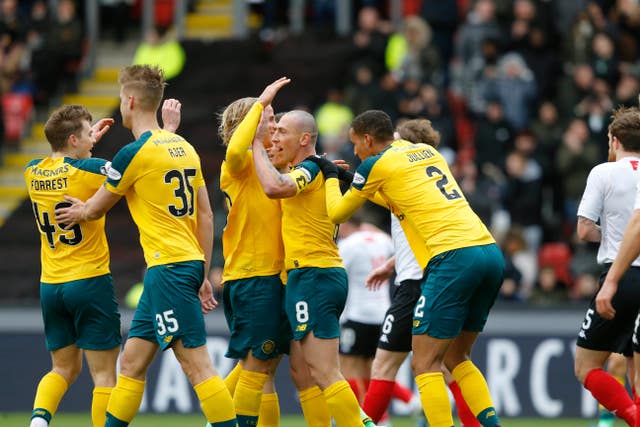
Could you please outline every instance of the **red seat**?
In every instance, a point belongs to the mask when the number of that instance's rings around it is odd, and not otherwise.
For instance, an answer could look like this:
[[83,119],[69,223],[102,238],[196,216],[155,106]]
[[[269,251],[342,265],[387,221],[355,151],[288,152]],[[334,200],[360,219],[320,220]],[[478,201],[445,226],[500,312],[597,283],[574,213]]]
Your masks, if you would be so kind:
[[538,253],[538,263],[539,267],[553,267],[558,279],[568,285],[572,284],[572,279],[570,271],[570,263],[572,255],[569,247],[566,243],[560,242],[551,242],[542,245]]
[[23,134],[25,127],[30,121],[33,108],[33,100],[31,94],[17,93],[7,93],[2,96],[3,119],[5,130],[5,139],[8,141],[19,141]]

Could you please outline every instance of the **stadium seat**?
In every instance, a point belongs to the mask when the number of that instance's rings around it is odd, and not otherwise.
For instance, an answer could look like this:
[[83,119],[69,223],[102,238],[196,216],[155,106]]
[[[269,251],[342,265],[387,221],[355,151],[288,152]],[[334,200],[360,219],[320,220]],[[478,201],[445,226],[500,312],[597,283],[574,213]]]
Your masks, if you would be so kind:
[[538,253],[538,263],[539,267],[553,267],[558,279],[568,285],[572,285],[572,279],[569,267],[572,255],[568,244],[563,242],[550,242],[542,245]]
[[2,100],[3,117],[5,130],[5,137],[6,141],[15,143],[20,140],[24,132],[25,126],[30,122],[33,109],[33,99],[30,94],[20,93],[14,93],[10,92],[3,95]]

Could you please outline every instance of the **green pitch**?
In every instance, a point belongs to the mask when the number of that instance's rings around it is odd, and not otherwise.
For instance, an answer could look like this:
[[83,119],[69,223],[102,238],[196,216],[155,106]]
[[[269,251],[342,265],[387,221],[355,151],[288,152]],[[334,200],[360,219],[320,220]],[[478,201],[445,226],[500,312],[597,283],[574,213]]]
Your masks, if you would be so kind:
[[[205,423],[203,416],[185,415],[147,415],[143,414],[136,417],[130,425],[134,427],[204,427]],[[542,422],[545,427],[588,427],[593,421],[585,419],[566,419],[500,418],[504,427],[539,427]],[[56,415],[51,423],[51,427],[85,427],[90,426],[90,414],[79,414],[61,413]],[[23,427],[28,425],[30,413],[0,413],[0,427]],[[281,420],[281,427],[305,427],[303,416],[283,416]],[[416,423],[415,419],[404,417],[394,417],[392,421],[392,427],[414,427]],[[625,424],[618,419],[616,426],[621,427]]]

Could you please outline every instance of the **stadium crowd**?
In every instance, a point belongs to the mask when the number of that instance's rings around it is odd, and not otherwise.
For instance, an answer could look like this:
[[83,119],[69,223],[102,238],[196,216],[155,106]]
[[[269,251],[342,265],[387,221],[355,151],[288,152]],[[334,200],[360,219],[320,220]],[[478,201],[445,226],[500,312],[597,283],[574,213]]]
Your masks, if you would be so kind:
[[396,123],[415,118],[428,118],[441,135],[440,150],[446,157],[472,208],[488,224],[506,256],[507,274],[499,298],[506,301],[526,301],[544,306],[590,299],[597,288],[596,245],[579,241],[575,234],[577,209],[590,169],[607,157],[607,129],[613,107],[637,105],[640,88],[639,42],[640,7],[631,1],[444,0],[405,2],[403,24],[394,32],[385,2],[367,1],[359,11],[351,41],[353,54],[343,74],[345,78],[328,89],[326,100],[313,111],[319,126],[321,150],[333,158],[343,158],[358,165],[347,137],[348,124],[355,115],[372,108],[384,109]]

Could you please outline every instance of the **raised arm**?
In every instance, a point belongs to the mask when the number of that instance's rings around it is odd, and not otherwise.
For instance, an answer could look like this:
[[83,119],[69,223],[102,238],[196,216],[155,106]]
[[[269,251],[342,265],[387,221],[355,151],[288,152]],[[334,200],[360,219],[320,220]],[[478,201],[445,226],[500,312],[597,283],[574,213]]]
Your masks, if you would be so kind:
[[168,99],[163,102],[161,113],[163,125],[163,129],[169,132],[175,133],[179,126],[181,121],[181,104],[178,100],[174,99]]
[[229,173],[237,173],[243,170],[246,166],[249,158],[248,154],[248,150],[251,145],[256,133],[256,129],[260,121],[263,110],[271,104],[276,94],[282,87],[290,82],[290,78],[282,77],[266,87],[232,135],[228,145],[225,159]]
[[262,187],[266,195],[270,198],[287,198],[295,196],[299,190],[291,175],[280,173],[272,164],[262,142],[263,133],[268,131],[266,120],[263,114],[252,144],[255,170]]

